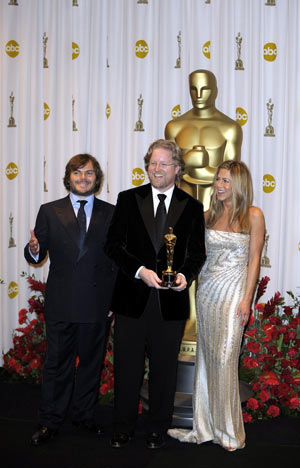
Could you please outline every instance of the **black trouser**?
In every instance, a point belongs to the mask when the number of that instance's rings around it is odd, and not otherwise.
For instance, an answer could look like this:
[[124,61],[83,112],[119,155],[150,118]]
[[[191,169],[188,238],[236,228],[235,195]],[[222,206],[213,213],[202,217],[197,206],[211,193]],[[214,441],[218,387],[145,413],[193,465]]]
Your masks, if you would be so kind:
[[[72,420],[93,420],[99,389],[100,374],[104,356],[109,321],[94,323],[74,323],[50,321],[46,320],[46,336],[47,348],[42,377],[42,397],[39,412],[39,424],[54,429],[58,428],[62,423],[66,415],[72,395]],[[79,356],[79,363],[75,374],[75,364],[76,356]]]
[[115,431],[133,434],[138,412],[138,406],[144,370],[145,349],[149,358],[149,411],[146,426],[146,432],[164,432],[170,427],[172,419],[176,386],[176,378],[179,349],[184,330],[185,320],[169,321],[163,320],[159,308],[157,290],[153,289],[146,308],[141,317],[137,319],[116,315],[115,321],[114,342],[115,401],[114,420]]

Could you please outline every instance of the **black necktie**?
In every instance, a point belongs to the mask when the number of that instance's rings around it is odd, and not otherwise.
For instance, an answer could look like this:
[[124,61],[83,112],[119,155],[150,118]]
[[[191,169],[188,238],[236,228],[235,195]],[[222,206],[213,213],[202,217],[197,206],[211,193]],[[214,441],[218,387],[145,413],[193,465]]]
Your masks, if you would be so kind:
[[82,248],[86,232],[86,215],[84,207],[87,202],[86,200],[77,200],[78,203],[80,203],[80,207],[78,211],[77,218],[79,226],[80,232],[79,242],[79,246],[80,250]]
[[162,194],[158,194],[159,202],[156,213],[155,220],[156,242],[157,248],[160,245],[162,238],[165,233],[165,231],[164,233],[167,216],[167,214],[164,199],[165,201],[166,195]]

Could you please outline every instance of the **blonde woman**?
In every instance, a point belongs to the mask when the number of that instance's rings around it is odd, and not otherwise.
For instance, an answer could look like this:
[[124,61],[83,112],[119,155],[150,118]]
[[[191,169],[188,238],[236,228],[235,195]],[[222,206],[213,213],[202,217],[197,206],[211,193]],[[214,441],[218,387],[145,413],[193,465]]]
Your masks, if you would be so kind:
[[260,260],[264,240],[265,226],[263,213],[258,207],[252,206],[253,191],[251,175],[245,163],[233,161],[225,161],[218,166],[214,179],[212,196],[209,210],[205,213],[207,260],[201,271],[199,285],[197,292],[197,349],[193,403],[193,430],[179,429],[169,429],[169,435],[184,442],[192,442],[200,444],[209,441],[216,443],[229,451],[243,448],[245,444],[245,435],[239,394],[238,371],[238,362],[243,330],[249,319],[251,304],[259,272]]

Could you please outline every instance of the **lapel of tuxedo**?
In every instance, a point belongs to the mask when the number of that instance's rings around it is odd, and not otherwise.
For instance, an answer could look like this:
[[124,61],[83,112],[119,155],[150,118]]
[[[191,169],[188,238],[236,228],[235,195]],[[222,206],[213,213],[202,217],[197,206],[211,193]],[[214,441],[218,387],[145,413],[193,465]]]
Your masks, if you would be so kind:
[[55,206],[55,210],[58,218],[65,229],[67,233],[68,237],[74,244],[78,248],[78,241],[80,232],[79,231],[79,227],[69,195],[68,197],[63,198],[57,206]]
[[104,225],[106,221],[104,217],[104,214],[101,207],[101,203],[95,197],[93,205],[93,209],[90,221],[88,230],[86,234],[84,242],[78,256],[77,261],[85,255],[88,249],[90,243],[97,238],[99,242],[100,231],[99,226]]
[[182,214],[184,209],[186,206],[188,199],[188,198],[184,192],[180,190],[175,185],[170,205],[168,212],[166,224],[167,224],[167,231],[169,227],[174,227],[178,220]]
[[139,210],[149,236],[155,249],[155,237],[154,214],[153,202],[152,193],[151,186],[152,185],[148,184],[141,189],[144,189],[135,193],[136,198]]

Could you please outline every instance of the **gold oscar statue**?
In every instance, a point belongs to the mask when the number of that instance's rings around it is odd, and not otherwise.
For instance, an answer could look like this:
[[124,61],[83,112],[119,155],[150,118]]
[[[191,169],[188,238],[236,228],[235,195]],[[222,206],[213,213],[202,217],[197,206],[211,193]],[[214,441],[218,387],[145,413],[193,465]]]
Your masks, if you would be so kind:
[[161,285],[164,287],[171,287],[173,286],[176,279],[176,271],[173,271],[172,267],[173,267],[174,248],[176,243],[177,238],[176,235],[174,235],[172,227],[169,227],[169,232],[164,236],[164,240],[166,248],[166,252],[167,268],[166,270],[162,271],[162,279],[163,281]]
[[[193,108],[177,118],[168,122],[165,129],[165,139],[174,140],[182,150],[185,163],[185,170],[180,185],[182,189],[202,202],[206,211],[209,207],[213,178],[217,167],[222,161],[230,159],[241,160],[242,130],[239,124],[215,108],[217,93],[217,83],[215,75],[207,70],[195,70],[189,76],[189,82],[190,92]],[[196,297],[197,281],[193,281],[189,291],[190,303],[190,318],[187,322],[181,348],[181,354],[190,355],[190,359],[194,359],[196,336]]]

